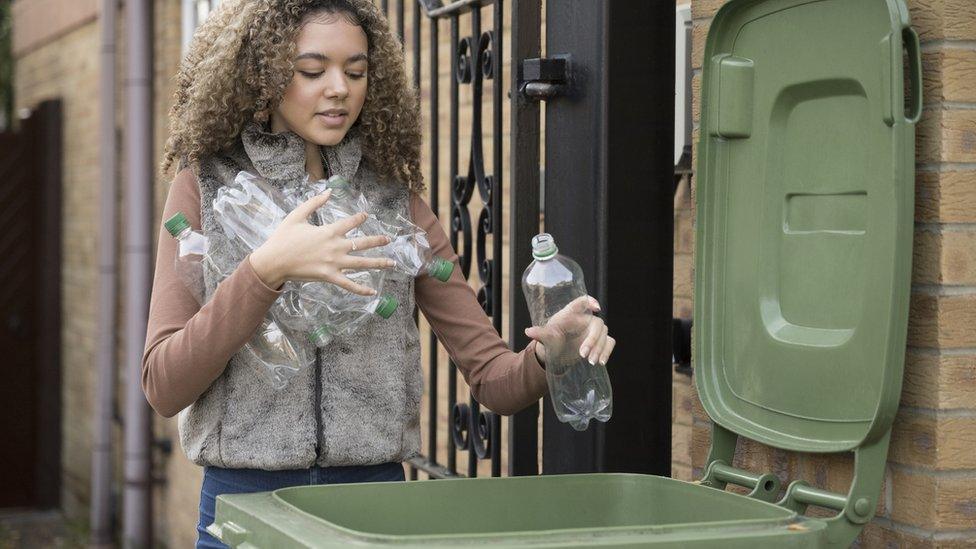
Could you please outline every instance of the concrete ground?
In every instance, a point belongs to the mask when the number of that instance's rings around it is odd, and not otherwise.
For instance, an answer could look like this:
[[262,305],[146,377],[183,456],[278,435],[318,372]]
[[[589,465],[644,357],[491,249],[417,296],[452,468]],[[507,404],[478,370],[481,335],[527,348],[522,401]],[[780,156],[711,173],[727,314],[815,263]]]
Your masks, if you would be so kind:
[[39,511],[31,510],[0,510],[0,549],[69,548],[86,548],[87,534],[81,526],[69,523],[64,518],[58,510]]

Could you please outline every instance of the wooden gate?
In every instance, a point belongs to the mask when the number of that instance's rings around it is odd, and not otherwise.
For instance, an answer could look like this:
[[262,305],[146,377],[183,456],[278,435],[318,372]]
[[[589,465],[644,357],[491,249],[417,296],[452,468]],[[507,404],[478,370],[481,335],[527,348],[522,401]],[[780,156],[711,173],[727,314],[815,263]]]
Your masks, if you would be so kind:
[[0,133],[0,289],[0,460],[3,481],[0,485],[0,507],[53,507],[59,504],[61,419],[60,392],[60,354],[61,192],[61,103],[57,101],[43,102],[22,124],[19,130]]

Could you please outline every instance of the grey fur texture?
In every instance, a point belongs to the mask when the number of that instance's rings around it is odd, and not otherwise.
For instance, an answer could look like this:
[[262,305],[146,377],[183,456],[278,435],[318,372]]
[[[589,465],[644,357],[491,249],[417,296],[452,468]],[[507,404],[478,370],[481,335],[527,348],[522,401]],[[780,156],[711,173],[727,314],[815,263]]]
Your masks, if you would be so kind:
[[[414,305],[414,279],[390,276],[383,290],[399,300],[399,307],[389,319],[374,317],[350,338],[338,337],[321,350],[301,340],[316,358],[321,382],[321,397],[316,408],[315,367],[310,367],[292,378],[285,390],[275,390],[257,373],[261,366],[243,350],[232,357],[223,373],[197,401],[179,414],[179,429],[182,446],[188,458],[199,465],[272,470],[307,468],[313,466],[362,465],[403,461],[420,453],[420,403],[423,389],[419,335],[412,316]],[[237,144],[228,151],[202,159],[198,170],[203,231],[213,236],[222,233],[211,208],[218,189],[244,170],[262,176],[277,188],[305,177],[305,142],[294,132],[268,133],[255,123],[244,129]],[[398,182],[380,181],[363,161],[358,139],[352,134],[339,145],[323,148],[331,173],[345,175],[372,203],[397,210],[409,219],[409,190]],[[239,263],[245,255],[225,240],[216,239],[210,251]],[[214,276],[208,276],[207,292],[220,291]]]

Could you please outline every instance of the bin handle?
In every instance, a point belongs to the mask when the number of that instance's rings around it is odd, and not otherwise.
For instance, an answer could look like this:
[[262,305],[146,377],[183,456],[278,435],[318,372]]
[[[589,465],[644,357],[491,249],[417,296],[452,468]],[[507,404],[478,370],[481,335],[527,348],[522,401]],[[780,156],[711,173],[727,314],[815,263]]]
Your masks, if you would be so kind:
[[904,28],[902,33],[903,39],[909,58],[909,77],[911,80],[911,106],[910,115],[905,119],[910,123],[915,124],[920,120],[922,112],[922,71],[920,45],[919,37],[916,31],[910,26]]

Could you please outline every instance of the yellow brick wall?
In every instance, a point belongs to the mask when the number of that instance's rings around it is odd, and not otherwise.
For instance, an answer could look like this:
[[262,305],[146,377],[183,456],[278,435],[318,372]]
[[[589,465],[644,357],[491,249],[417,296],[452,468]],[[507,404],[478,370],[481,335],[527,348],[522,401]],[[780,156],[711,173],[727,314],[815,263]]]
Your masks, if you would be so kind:
[[[169,547],[191,547],[195,543],[202,470],[186,458],[180,446],[176,418],[166,419],[153,414],[156,437],[172,441],[173,452],[168,456],[158,456],[156,461],[157,469],[156,475],[166,479],[153,494],[155,537]],[[153,4],[155,21],[153,82],[154,86],[154,135],[155,167],[159,165],[168,133],[168,114],[175,86],[175,78],[181,56],[181,9],[179,0],[156,0]],[[155,189],[154,226],[158,227],[162,222],[162,208],[170,186],[170,179],[157,176]]]
[[90,23],[64,31],[57,41],[33,48],[16,59],[15,74],[15,111],[32,108],[44,100],[60,98],[63,102],[63,147],[62,172],[63,190],[62,217],[62,329],[60,334],[62,350],[62,503],[68,514],[77,518],[86,517],[90,471],[96,338],[97,290],[97,252],[98,188],[99,166],[93,137],[98,135],[97,75],[98,35],[96,25]]
[[[969,0],[909,0],[913,22],[923,41],[925,111],[917,132],[916,221],[912,302],[901,407],[895,421],[885,483],[877,517],[860,536],[862,545],[876,547],[976,547],[976,344],[976,209],[976,54],[971,45],[976,36],[976,3]],[[852,476],[852,458],[845,456],[800,455],[740,442],[736,465],[755,470],[769,470],[786,480],[800,478],[833,491],[846,491]],[[687,476],[690,461],[693,476],[700,477],[709,445],[710,425],[692,385],[675,377],[674,469],[676,476]],[[676,197],[676,215],[675,312],[686,307],[693,278],[684,258],[694,234],[684,225],[690,225],[690,202]],[[693,65],[694,120],[699,120],[702,53],[710,21],[724,0],[693,0],[694,36]]]

